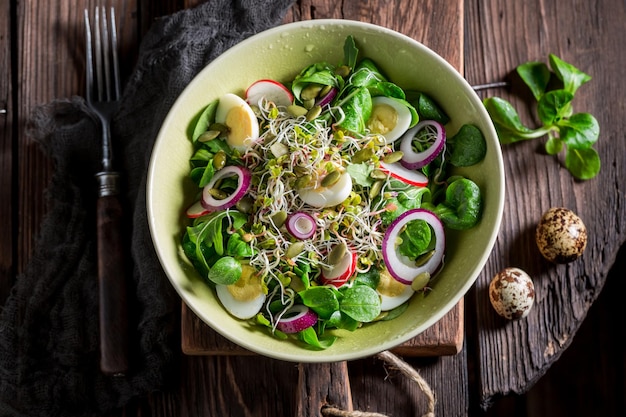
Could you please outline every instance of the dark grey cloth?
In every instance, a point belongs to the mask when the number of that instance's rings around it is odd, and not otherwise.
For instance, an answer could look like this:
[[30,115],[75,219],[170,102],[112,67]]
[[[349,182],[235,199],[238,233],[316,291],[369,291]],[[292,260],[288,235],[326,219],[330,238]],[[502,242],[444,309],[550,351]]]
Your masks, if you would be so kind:
[[105,377],[99,370],[98,299],[96,268],[95,219],[95,172],[100,169],[100,128],[80,97],[56,101],[34,109],[30,123],[30,133],[55,163],[55,170],[46,194],[49,208],[29,264],[16,282],[0,316],[0,416],[77,416],[98,415],[127,404],[132,398],[168,388],[167,380],[176,382],[176,364],[180,354],[178,327],[180,301],[160,266],[151,241],[146,216],[145,188],[147,168],[152,146],[161,124],[175,99],[194,76],[209,62],[225,50],[247,37],[280,23],[293,0],[212,0],[197,7],[157,20],[142,42],[136,67],[126,86],[119,111],[113,121],[114,151],[124,176],[128,234],[132,259],[131,289],[132,369],[126,377]]

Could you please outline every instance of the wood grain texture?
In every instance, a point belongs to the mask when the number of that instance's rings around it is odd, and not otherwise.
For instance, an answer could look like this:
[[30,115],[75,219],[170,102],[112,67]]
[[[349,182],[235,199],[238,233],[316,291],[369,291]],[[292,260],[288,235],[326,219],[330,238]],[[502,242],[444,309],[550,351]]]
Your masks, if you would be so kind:
[[[626,356],[612,333],[597,330],[608,321],[622,324],[624,315],[617,293],[623,292],[623,265],[613,273],[611,285],[603,289],[608,274],[624,241],[626,219],[623,182],[625,166],[626,111],[620,84],[626,64],[624,26],[626,7],[622,1],[586,2],[578,0],[546,1],[468,0],[456,2],[393,0],[358,1],[298,0],[288,14],[285,21],[327,17],[346,18],[377,23],[392,28],[423,42],[464,72],[471,85],[505,78],[517,65],[528,60],[544,60],[551,51],[590,74],[593,80],[578,91],[574,109],[592,113],[598,118],[602,132],[597,147],[604,165],[599,177],[589,182],[574,182],[556,158],[541,153],[541,140],[503,148],[507,179],[505,213],[496,247],[472,291],[465,299],[466,338],[460,354],[435,358],[405,358],[429,382],[437,397],[437,416],[483,415],[484,409],[494,403],[494,415],[624,415],[623,363]],[[92,0],[32,2],[0,1],[0,108],[5,100],[9,114],[0,118],[0,291],[6,292],[31,255],[33,241],[46,210],[44,192],[51,175],[52,163],[27,136],[26,121],[33,106],[84,92],[81,10],[96,3]],[[185,416],[295,416],[298,366],[257,356],[180,356],[180,374],[165,391],[135,401],[118,415]],[[420,415],[426,410],[418,388],[373,357],[347,363],[353,409],[397,415]],[[542,212],[559,204],[575,210],[588,225],[590,238],[584,258],[567,266],[554,266],[540,259],[533,240],[533,229]],[[525,268],[535,279],[537,302],[527,321],[503,322],[491,310],[486,289],[492,276],[505,265]],[[200,0],[162,2],[113,0],[106,2],[116,6],[121,21],[123,68],[127,75],[132,69],[140,40],[155,18],[198,4]],[[482,96],[498,95],[511,100],[530,125],[536,118],[527,106],[530,96],[517,86],[509,90],[485,91]],[[498,413],[499,397],[514,398],[512,412]],[[593,342],[579,341],[578,354],[567,349],[575,338],[594,336]],[[547,383],[552,364],[561,379]],[[596,312],[591,323],[584,321],[592,304]],[[536,383],[537,391],[531,390],[528,397],[515,394],[526,392]]]
[[[614,36],[622,30],[626,11],[622,1],[591,3],[573,1],[561,2],[486,2],[467,1],[466,57],[466,79],[475,84],[503,79],[518,65],[530,60],[547,62],[548,53],[553,53],[592,76],[592,80],[578,90],[573,104],[575,111],[588,112],[596,116],[601,127],[601,136],[596,147],[604,165],[597,178],[584,182],[575,181],[562,165],[562,159],[545,155],[541,149],[543,140],[502,147],[507,179],[506,204],[498,242],[485,270],[475,285],[468,322],[475,322],[475,340],[481,403],[486,408],[495,398],[508,393],[524,393],[544,374],[570,344],[591,305],[598,296],[625,237],[625,214],[623,178],[626,165],[624,103],[614,84],[614,75],[622,72],[626,62],[624,37]],[[568,265],[552,265],[541,257],[534,241],[534,230],[543,212],[554,206],[564,206],[576,212],[587,225],[589,238],[584,257]],[[534,279],[537,299],[532,312],[526,320],[515,322],[500,320],[491,310],[486,289],[492,276],[505,266],[517,266],[527,271]],[[511,101],[519,109],[522,120],[530,126],[538,124],[527,92],[514,82],[508,91],[487,92]]]
[[15,235],[13,224],[14,209],[13,204],[14,165],[13,156],[14,145],[13,140],[14,133],[13,118],[14,111],[12,97],[13,92],[12,83],[13,70],[12,65],[11,43],[12,39],[11,33],[10,2],[0,2],[0,173],[0,232],[0,303],[4,303],[13,283],[14,268],[13,264],[14,248],[13,244]]

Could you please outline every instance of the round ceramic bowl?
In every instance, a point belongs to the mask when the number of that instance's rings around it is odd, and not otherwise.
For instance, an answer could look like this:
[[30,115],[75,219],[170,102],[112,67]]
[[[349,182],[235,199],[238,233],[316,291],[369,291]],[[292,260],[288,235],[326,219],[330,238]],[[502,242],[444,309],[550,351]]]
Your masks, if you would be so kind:
[[[491,121],[479,98],[457,70],[434,52],[415,40],[391,30],[376,25],[344,20],[313,20],[283,25],[258,34],[238,44],[217,58],[199,73],[178,98],[165,120],[155,143],[149,167],[147,191],[147,206],[150,229],[159,259],[172,284],[187,305],[213,329],[233,342],[253,352],[282,360],[298,362],[331,362],[363,358],[397,346],[423,332],[439,320],[458,303],[474,283],[490,255],[499,230],[503,210],[505,178],[499,143]],[[309,350],[298,344],[279,340],[262,331],[253,330],[244,322],[233,317],[223,308],[214,292],[187,261],[181,249],[181,236],[189,222],[184,211],[193,201],[195,194],[189,176],[189,159],[192,153],[192,145],[188,135],[189,126],[206,105],[226,93],[243,94],[246,87],[258,79],[291,80],[304,66],[321,61],[336,63],[342,62],[344,41],[348,35],[353,35],[362,56],[374,59],[388,78],[405,89],[421,90],[435,99],[452,119],[447,129],[455,133],[463,124],[472,123],[481,130],[487,141],[487,154],[482,163],[463,169],[463,173],[481,186],[484,202],[483,218],[475,228],[461,232],[447,232],[446,264],[443,270],[431,283],[432,290],[425,296],[414,296],[406,312],[395,319],[369,324],[353,332],[338,331],[339,337],[331,347],[322,351]]]

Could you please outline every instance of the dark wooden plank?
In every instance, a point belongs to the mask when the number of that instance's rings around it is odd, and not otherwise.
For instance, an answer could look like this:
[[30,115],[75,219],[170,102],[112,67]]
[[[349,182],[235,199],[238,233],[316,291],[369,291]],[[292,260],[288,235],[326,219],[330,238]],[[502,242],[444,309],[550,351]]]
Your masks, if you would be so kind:
[[[393,352],[405,356],[434,356],[453,355],[460,352],[463,342],[463,310],[461,301],[459,305],[453,309],[437,323],[423,333],[393,349]],[[181,314],[181,346],[182,352],[188,355],[249,355],[253,353],[233,343],[213,330],[206,324],[188,307],[183,302]]]
[[2,70],[0,74],[0,170],[1,174],[0,179],[0,304],[1,306],[8,295],[13,279],[13,257],[14,253],[13,246],[13,216],[12,197],[14,180],[13,171],[13,137],[14,131],[12,122],[13,116],[13,105],[12,98],[13,90],[11,82],[12,74],[11,37],[10,2],[1,2],[0,7],[0,66]]
[[[589,308],[602,290],[607,275],[625,238],[626,211],[622,183],[625,169],[623,101],[621,92],[615,86],[615,79],[621,77],[626,62],[624,37],[616,36],[622,29],[626,13],[623,2],[609,1],[594,4],[571,1],[552,2],[530,1],[513,3],[502,0],[486,2],[474,0],[467,2],[466,49],[466,78],[476,84],[502,79],[519,64],[531,60],[546,61],[549,53],[554,53],[592,76],[592,80],[579,90],[573,103],[575,111],[588,112],[598,117],[602,134],[596,146],[604,165],[597,179],[585,182],[575,181],[556,159],[541,152],[542,141],[533,141],[503,148],[507,179],[506,206],[499,239],[489,262],[474,288],[474,299],[468,302],[474,314],[467,321],[477,323],[476,349],[481,403],[485,406],[502,394],[526,392],[550,367],[570,344]],[[589,238],[585,256],[571,264],[556,266],[542,260],[534,241],[534,229],[543,212],[554,206],[565,206],[576,212],[587,225]],[[527,271],[534,279],[537,297],[535,307],[527,319],[516,322],[506,322],[496,317],[489,303],[487,288],[492,275],[505,266],[517,266]],[[529,95],[515,88],[510,91],[485,92],[485,96],[498,95],[511,101],[520,112],[523,121],[532,126],[538,122],[528,109]]]

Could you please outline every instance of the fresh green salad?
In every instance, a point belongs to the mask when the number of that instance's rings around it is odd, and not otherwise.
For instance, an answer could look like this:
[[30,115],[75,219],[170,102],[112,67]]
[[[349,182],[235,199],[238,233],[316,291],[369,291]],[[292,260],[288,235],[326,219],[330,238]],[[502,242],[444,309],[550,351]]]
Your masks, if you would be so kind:
[[468,124],[453,132],[445,132],[450,118],[432,97],[420,91],[407,91],[385,76],[373,58],[361,57],[352,35],[345,39],[343,63],[319,62],[306,67],[292,80],[261,79],[248,86],[243,97],[227,93],[204,108],[191,126],[194,152],[190,159],[190,177],[198,187],[196,202],[185,210],[190,222],[181,241],[185,255],[213,289],[227,312],[278,338],[290,340],[312,349],[328,349],[338,337],[334,329],[356,330],[367,323],[393,319],[404,312],[415,293],[426,294],[430,282],[444,266],[447,229],[464,230],[476,226],[482,215],[482,191],[472,179],[450,174],[453,167],[476,165],[486,154],[486,141],[478,128]]

